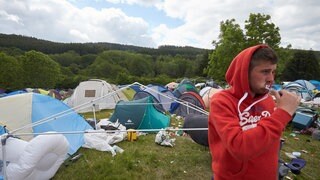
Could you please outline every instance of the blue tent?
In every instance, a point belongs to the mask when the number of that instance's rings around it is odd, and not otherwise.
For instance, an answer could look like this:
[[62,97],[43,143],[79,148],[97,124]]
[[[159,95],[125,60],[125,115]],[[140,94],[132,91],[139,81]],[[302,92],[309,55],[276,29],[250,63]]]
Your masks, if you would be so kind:
[[282,85],[280,84],[273,84],[272,86],[272,90],[273,89],[278,91],[282,89]]
[[25,93],[28,91],[22,90],[18,90],[14,91],[11,92],[5,94],[7,95],[5,96],[9,96],[19,94]]
[[318,90],[320,90],[320,81],[316,80],[309,80],[309,82],[313,84],[316,88]]
[[303,99],[306,101],[309,101],[313,99],[314,97],[313,91],[315,88],[315,86],[308,81],[306,80],[295,80],[297,81],[290,82],[287,84],[283,86],[283,89],[293,92],[294,92],[298,95]]
[[[29,140],[33,138],[32,133],[42,133],[50,131],[61,132],[67,132],[84,131],[92,128],[85,120],[84,118],[74,111],[68,106],[62,102],[49,96],[36,93],[24,93],[0,98],[0,125],[5,126],[8,131],[14,135],[18,135],[19,138],[26,140]],[[84,143],[83,133],[69,133],[64,135],[67,139],[70,145],[68,153],[71,155],[75,153]],[[19,136],[21,133],[30,133],[31,136]],[[40,123],[37,125],[34,123]]]
[[311,91],[317,88],[310,82],[306,80],[300,79],[295,81],[293,81],[301,85],[307,89],[309,91]]
[[133,99],[139,99],[149,96],[153,97],[157,103],[160,103],[156,106],[160,106],[159,108],[157,107],[158,110],[165,111],[169,111],[170,109],[171,103],[176,99],[172,92],[166,88],[160,85],[154,85],[150,84],[147,86],[142,87],[140,91],[135,94]]

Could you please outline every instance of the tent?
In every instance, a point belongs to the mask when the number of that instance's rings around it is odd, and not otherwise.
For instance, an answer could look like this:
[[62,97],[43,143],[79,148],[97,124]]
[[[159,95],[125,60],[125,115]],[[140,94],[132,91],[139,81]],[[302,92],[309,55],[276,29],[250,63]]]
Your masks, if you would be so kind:
[[6,96],[6,90],[1,88],[0,89],[0,98]]
[[140,89],[142,90],[138,92],[135,94],[133,99],[139,99],[143,98],[147,96],[151,96],[156,99],[156,103],[157,101],[161,107],[157,108],[164,109],[165,111],[169,111],[170,109],[171,103],[176,99],[172,92],[166,88],[162,86],[158,85],[151,85],[151,84]]
[[[20,138],[27,141],[33,138],[33,133],[42,133],[51,131],[60,132],[85,131],[92,128],[85,120],[84,118],[75,112],[62,102],[56,99],[49,96],[36,93],[24,93],[0,98],[0,125],[5,126],[7,130],[15,135],[23,133],[29,133],[31,136],[21,136]],[[66,137],[70,145],[68,153],[72,155],[84,144],[83,134],[65,134],[64,136]]]
[[118,88],[121,88],[126,87],[131,89],[135,92],[137,92],[141,91],[140,87],[142,86],[137,84],[132,84],[130,85],[126,84],[124,85],[118,85]]
[[277,91],[281,90],[282,89],[282,85],[280,84],[272,84],[272,87],[271,88]]
[[318,90],[320,90],[320,81],[316,80],[309,80],[309,82],[313,84],[316,88]]
[[202,98],[204,95],[204,94],[208,92],[212,87],[208,86],[204,87],[199,91],[199,94]]
[[[183,128],[187,129],[190,128],[208,128],[208,115],[202,114],[190,114],[185,117],[184,125],[183,123]],[[190,131],[188,130],[184,130],[185,134],[186,133],[197,143],[204,146],[209,146],[208,139],[208,130],[194,130]]]
[[212,87],[218,89],[222,89],[222,87],[216,83],[213,79],[209,79],[211,80],[207,80],[205,84],[206,84],[206,86]]
[[204,103],[206,108],[209,108],[210,106],[210,101],[212,96],[217,93],[221,91],[222,90],[224,89],[221,89],[210,87],[207,88],[206,86],[205,88],[202,88],[204,89],[199,92],[202,94],[200,94]]
[[312,91],[315,89],[315,86],[310,83],[309,81],[303,80],[295,80],[297,81],[290,82],[283,86],[283,89],[293,92],[294,92],[302,98],[302,100],[307,101],[309,101],[313,99],[314,95]]
[[22,90],[17,90],[15,91],[9,92],[4,95],[3,97],[8,96],[19,94],[25,93],[28,91]]
[[96,79],[92,79],[90,80],[81,82],[75,89],[74,92],[71,97],[64,101],[71,107],[74,108],[78,107],[77,112],[81,112],[81,113],[94,111],[93,110],[93,106],[95,109],[114,109],[114,108],[116,104],[123,96],[120,92],[115,92],[117,89],[117,87],[113,86],[105,81],[103,80]]
[[185,80],[182,80],[173,92],[174,96],[178,98],[185,92],[190,92],[190,91],[192,92],[199,93],[198,90],[195,86],[190,80],[187,79],[183,79]]
[[[48,95],[49,93],[50,92],[46,90],[41,88],[35,88],[35,89],[28,88],[28,90],[30,90],[31,89],[31,92],[43,94],[44,95]],[[27,91],[29,92],[30,92],[30,91]]]
[[165,88],[166,88],[171,91],[174,91],[179,84],[180,83],[172,82],[171,82],[167,84],[166,83]]
[[149,96],[141,99],[129,101],[119,101],[117,104],[114,112],[108,121],[115,122],[119,121],[118,122],[123,125],[128,129],[159,129],[168,127],[170,122],[170,117],[159,111],[155,108],[152,99],[153,98]]
[[170,113],[178,115],[184,117],[189,114],[203,114],[203,113],[205,110],[205,105],[200,95],[194,92],[186,92],[182,94],[177,101],[171,104],[171,106]]
[[306,89],[311,91],[317,88],[310,82],[306,80],[300,80],[302,79],[299,80],[293,81],[301,85],[306,88]]
[[58,90],[54,89],[50,89],[48,95],[55,98],[59,100],[62,100],[62,97]]
[[166,111],[161,103],[160,103],[158,99],[148,92],[144,91],[140,91],[138,92],[134,95],[133,100],[144,99],[142,98],[151,97],[152,99],[153,104],[154,102],[154,107],[159,111],[164,113]]

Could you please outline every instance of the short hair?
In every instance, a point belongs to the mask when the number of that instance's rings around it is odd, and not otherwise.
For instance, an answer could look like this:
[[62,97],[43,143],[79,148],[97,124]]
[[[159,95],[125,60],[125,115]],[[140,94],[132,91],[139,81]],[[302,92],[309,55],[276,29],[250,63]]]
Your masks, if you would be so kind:
[[269,47],[262,47],[258,49],[253,53],[250,63],[249,68],[249,70],[251,70],[261,62],[271,62],[272,64],[276,64],[278,62],[278,58],[277,55],[274,50]]

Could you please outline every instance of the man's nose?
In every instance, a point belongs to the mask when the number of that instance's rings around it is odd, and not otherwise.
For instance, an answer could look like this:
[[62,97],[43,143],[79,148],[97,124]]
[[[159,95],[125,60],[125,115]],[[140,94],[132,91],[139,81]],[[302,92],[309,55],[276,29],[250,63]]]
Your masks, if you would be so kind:
[[268,74],[267,79],[268,81],[272,81],[273,82],[275,78],[275,74],[271,72],[271,73]]

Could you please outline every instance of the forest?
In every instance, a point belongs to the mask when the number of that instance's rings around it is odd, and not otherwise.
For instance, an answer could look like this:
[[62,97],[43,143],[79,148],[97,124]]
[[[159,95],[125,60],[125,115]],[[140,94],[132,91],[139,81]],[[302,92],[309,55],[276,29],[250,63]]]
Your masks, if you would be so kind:
[[212,49],[205,49],[187,46],[181,47],[165,45],[157,48],[150,48],[104,42],[90,43],[61,43],[48,41],[26,36],[11,34],[0,34],[0,88],[8,90],[16,90],[28,87],[49,89],[54,88],[75,88],[79,82],[93,78],[106,80],[108,82],[116,84],[126,84],[134,82],[139,82],[143,84],[164,84],[174,81],[178,81],[183,78],[188,78],[197,81],[204,81],[211,79],[222,84],[224,83],[224,75],[229,64],[233,58],[237,54],[243,49],[253,45],[262,43],[267,44],[276,51],[280,60],[278,65],[276,82],[291,81],[298,79],[320,79],[320,51],[292,49],[290,44],[286,47],[280,47],[281,42],[280,29],[272,22],[270,15],[259,14],[250,14],[249,18],[245,22],[245,28],[241,29],[239,24],[233,19],[220,22],[220,33],[217,40],[212,40]]

